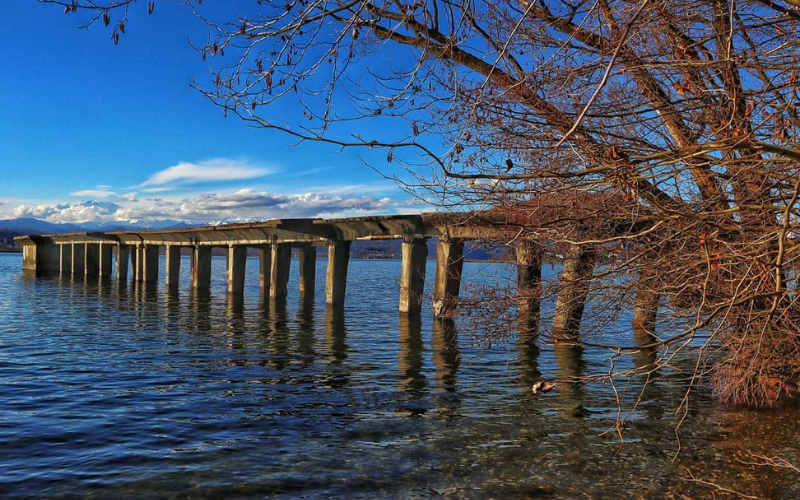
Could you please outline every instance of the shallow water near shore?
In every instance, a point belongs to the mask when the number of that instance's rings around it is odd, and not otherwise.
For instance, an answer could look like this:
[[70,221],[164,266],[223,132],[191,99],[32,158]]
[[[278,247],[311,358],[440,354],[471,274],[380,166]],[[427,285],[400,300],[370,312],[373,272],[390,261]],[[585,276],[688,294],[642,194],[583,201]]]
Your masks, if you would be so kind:
[[[249,258],[245,297],[231,300],[225,293],[224,258],[213,258],[211,294],[197,296],[188,289],[188,260],[183,261],[181,287],[168,292],[162,283],[146,288],[107,282],[22,276],[20,255],[0,256],[0,495],[3,499],[132,498],[150,499],[273,498],[467,498],[471,499],[584,498],[726,498],[728,488],[757,498],[800,499],[800,476],[791,470],[754,465],[760,455],[798,459],[800,409],[795,406],[761,412],[716,407],[704,393],[692,397],[687,414],[675,412],[685,392],[676,373],[657,373],[643,390],[643,378],[624,379],[615,387],[598,383],[560,383],[551,393],[535,395],[529,390],[533,381],[603,373],[609,370],[608,351],[543,345],[533,350],[512,342],[487,347],[474,344],[465,324],[435,323],[427,306],[418,322],[397,314],[399,261],[350,261],[346,305],[342,311],[325,307],[324,260],[318,262],[316,299],[299,302],[295,261],[286,305],[261,300],[258,293],[257,260]],[[500,264],[466,263],[465,280],[496,279],[505,272]],[[613,426],[620,416],[626,419],[623,443]],[[616,363],[633,365],[641,360],[625,357]],[[627,413],[641,395],[636,412]]]

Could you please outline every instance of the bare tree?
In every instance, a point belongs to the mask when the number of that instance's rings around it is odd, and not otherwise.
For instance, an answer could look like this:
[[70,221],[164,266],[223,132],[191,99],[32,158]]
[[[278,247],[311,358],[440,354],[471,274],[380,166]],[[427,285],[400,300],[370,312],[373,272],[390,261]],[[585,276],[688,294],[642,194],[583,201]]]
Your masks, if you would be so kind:
[[[209,36],[197,47],[202,58],[214,58],[214,76],[195,86],[215,104],[257,126],[282,130],[305,140],[321,140],[344,146],[385,147],[388,161],[402,162],[418,177],[412,188],[443,206],[488,209],[504,214],[512,238],[584,246],[618,255],[613,264],[582,277],[584,290],[604,288],[618,305],[608,311],[650,303],[672,327],[659,329],[650,339],[651,345],[696,346],[722,400],[755,405],[768,404],[783,392],[796,390],[800,374],[800,309],[796,290],[798,197],[800,193],[798,130],[800,15],[795,0],[709,0],[698,2],[667,0],[349,0],[293,0],[259,3],[226,19],[205,19],[200,0],[184,2],[209,24]],[[39,0],[63,5],[68,12],[89,9],[88,23],[101,21],[120,30],[132,1]],[[302,104],[303,119],[276,116],[274,104],[288,98]],[[382,135],[370,123],[387,119],[405,122],[404,134]],[[612,293],[623,276],[639,276],[636,289]]]

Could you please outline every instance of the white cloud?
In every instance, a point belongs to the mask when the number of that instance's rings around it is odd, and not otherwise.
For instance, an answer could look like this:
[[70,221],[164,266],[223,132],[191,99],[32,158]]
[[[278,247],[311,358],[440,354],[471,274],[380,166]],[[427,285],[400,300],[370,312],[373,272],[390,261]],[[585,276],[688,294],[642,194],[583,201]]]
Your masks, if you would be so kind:
[[171,196],[139,198],[133,193],[117,197],[114,202],[93,200],[80,203],[21,205],[14,211],[13,217],[33,217],[53,222],[69,223],[94,222],[115,222],[173,220],[194,223],[255,221],[279,218],[337,217],[355,215],[374,215],[394,212],[394,203],[389,197],[379,198],[369,194],[363,195],[320,193],[316,192],[296,195],[284,195],[250,189],[242,189],[237,191],[224,193],[206,193],[187,197]]
[[188,162],[181,162],[164,170],[157,172],[140,185],[140,187],[153,186],[161,186],[179,183],[196,183],[238,180],[257,178],[269,174],[271,170],[262,166],[257,166],[244,161],[222,158],[217,158],[196,163]]
[[70,193],[72,196],[90,198],[107,198],[118,194],[107,189],[100,189],[103,188],[109,188],[105,186],[98,186],[98,189],[81,190]]

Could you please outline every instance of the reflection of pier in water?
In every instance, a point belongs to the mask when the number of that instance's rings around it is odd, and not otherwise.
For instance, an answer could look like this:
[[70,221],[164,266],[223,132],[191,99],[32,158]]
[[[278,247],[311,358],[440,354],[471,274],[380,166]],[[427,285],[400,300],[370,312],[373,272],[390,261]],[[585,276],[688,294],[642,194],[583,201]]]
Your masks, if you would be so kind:
[[[345,302],[350,243],[355,240],[402,239],[402,261],[400,281],[399,310],[410,317],[418,316],[422,306],[429,238],[437,238],[436,264],[432,306],[436,318],[455,317],[461,282],[465,241],[514,241],[513,254],[518,268],[519,306],[520,319],[529,333],[538,331],[542,276],[541,271],[547,234],[534,233],[521,238],[518,226],[509,226],[507,221],[483,214],[423,214],[407,216],[384,216],[338,219],[279,219],[264,222],[157,231],[89,232],[15,238],[23,247],[23,270],[36,275],[59,274],[63,276],[109,278],[113,275],[120,286],[131,281],[144,288],[159,282],[159,254],[166,255],[164,287],[171,291],[179,286],[182,253],[190,254],[190,287],[199,295],[211,289],[212,249],[223,248],[226,256],[226,287],[229,295],[237,296],[244,292],[246,261],[250,249],[259,254],[258,279],[262,297],[268,297],[277,304],[286,300],[293,249],[298,254],[299,292],[303,301],[313,301],[318,246],[327,248],[327,267],[325,275],[326,304],[340,308]],[[597,256],[591,245],[575,244],[566,252],[552,327],[554,334],[561,338],[576,338]],[[636,325],[646,331],[653,331],[658,297],[646,296],[645,289],[633,302]]]

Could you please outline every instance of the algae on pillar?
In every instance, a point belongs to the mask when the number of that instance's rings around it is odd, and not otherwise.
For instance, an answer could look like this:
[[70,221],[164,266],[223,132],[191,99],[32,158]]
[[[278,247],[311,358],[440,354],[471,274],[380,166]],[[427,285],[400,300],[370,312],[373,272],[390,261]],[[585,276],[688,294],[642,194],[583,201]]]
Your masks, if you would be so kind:
[[434,317],[439,318],[448,318],[452,319],[455,315],[460,292],[460,287],[462,278],[464,241],[441,238],[437,243],[436,269],[433,298]]
[[424,288],[428,250],[426,238],[405,238],[402,244],[402,258],[399,311],[405,313],[416,315],[420,313]]
[[575,340],[578,336],[583,313],[596,261],[596,251],[592,245],[570,245],[566,255],[564,259],[559,291],[552,327],[553,334],[556,339],[567,340]]
[[228,247],[227,258],[227,290],[229,294],[239,295],[243,293],[244,289],[247,252],[247,247],[244,245],[232,245]]
[[331,305],[340,306],[344,304],[346,289],[347,277],[347,273],[349,262],[349,257],[350,241],[340,240],[330,241],[328,248],[328,265],[326,275],[326,302]]

